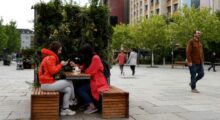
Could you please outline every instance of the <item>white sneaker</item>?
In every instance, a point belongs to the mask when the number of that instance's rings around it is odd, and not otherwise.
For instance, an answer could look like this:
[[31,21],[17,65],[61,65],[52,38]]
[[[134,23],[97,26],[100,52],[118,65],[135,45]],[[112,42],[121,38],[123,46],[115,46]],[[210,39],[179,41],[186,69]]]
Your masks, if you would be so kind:
[[75,115],[76,113],[76,112],[69,109],[61,109],[61,113],[59,113],[63,116],[68,115]]
[[70,100],[69,104],[70,106],[75,105],[79,104],[78,103],[78,100],[76,98],[72,100]]

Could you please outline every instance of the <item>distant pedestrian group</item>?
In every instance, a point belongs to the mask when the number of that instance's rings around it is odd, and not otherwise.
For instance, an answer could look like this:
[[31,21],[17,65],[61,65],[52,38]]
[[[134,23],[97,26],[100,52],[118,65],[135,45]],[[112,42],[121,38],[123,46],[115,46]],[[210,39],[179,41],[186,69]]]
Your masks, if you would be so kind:
[[124,50],[121,50],[119,54],[118,53],[116,60],[114,61],[118,61],[119,66],[121,75],[122,75],[126,74],[124,72],[124,66],[125,64],[129,65],[132,72],[132,75],[135,75],[135,68],[137,64],[137,52],[136,54],[134,47],[130,52],[128,59],[127,58],[126,53],[125,55]]

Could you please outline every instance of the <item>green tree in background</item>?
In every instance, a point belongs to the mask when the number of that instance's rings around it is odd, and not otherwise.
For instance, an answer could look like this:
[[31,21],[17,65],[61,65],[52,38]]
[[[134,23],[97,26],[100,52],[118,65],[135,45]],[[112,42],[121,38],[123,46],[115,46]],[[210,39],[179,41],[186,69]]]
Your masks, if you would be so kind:
[[167,42],[165,32],[166,23],[165,19],[161,16],[153,16],[149,19],[145,19],[144,17],[144,21],[140,23],[140,29],[138,29],[138,34],[140,41],[141,44],[142,42],[143,47],[150,51],[151,51],[151,66],[154,66],[154,52],[162,46],[168,45],[167,44]]
[[4,47],[5,49],[7,46],[7,42],[8,38],[7,40],[8,35],[7,37],[3,24],[3,20],[1,17],[0,22],[0,51],[2,51]]
[[20,35],[16,29],[16,22],[12,21],[11,21],[9,25],[8,23],[5,27],[5,30],[7,37],[8,35],[7,40],[7,48],[8,48],[10,53],[13,52],[15,52],[19,50],[21,45]]
[[189,8],[185,6],[185,7],[174,14],[172,18],[177,25],[174,27],[173,28],[175,32],[171,33],[175,35],[175,36],[179,36],[177,37],[178,41],[176,41],[182,45],[182,46],[186,46],[187,41],[192,37],[193,31],[198,30],[200,30],[202,33],[202,42],[206,49],[207,48],[211,47],[207,44],[210,42],[219,42],[220,40],[220,33],[219,35],[220,27],[220,22],[216,14],[212,14],[209,9],[203,9]]
[[6,51],[10,53],[15,52],[20,49],[20,35],[17,30],[16,27],[16,22],[12,21],[8,24],[4,25],[1,23],[3,23],[3,19],[1,17],[0,24],[0,51],[1,51],[5,48],[7,48],[8,51]]

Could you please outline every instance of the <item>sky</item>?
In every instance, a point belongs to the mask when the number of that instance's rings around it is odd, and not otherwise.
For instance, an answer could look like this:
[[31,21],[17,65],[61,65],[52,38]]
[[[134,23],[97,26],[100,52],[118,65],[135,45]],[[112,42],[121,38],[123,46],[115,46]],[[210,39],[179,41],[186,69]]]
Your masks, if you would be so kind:
[[[41,1],[39,0],[0,0],[0,16],[3,20],[3,24],[9,24],[9,23],[11,20],[16,21],[17,28],[28,29],[32,29],[33,31],[34,25],[32,21],[34,20],[34,10],[30,7],[37,3]],[[89,1],[87,0],[72,0],[75,1],[79,4],[83,6],[84,5]],[[40,0],[46,2],[51,1],[49,0]],[[69,0],[65,0],[67,1]]]

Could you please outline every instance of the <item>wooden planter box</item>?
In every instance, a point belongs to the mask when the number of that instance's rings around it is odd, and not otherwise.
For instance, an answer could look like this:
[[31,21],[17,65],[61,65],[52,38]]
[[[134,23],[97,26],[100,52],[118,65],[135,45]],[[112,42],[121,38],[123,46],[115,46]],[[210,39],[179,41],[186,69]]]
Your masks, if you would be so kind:
[[31,96],[31,120],[59,120],[59,92],[49,92],[41,91],[41,89],[39,88],[33,88]]
[[110,86],[110,90],[102,93],[102,118],[128,118],[129,116],[129,93],[122,90],[116,87],[112,86]]

